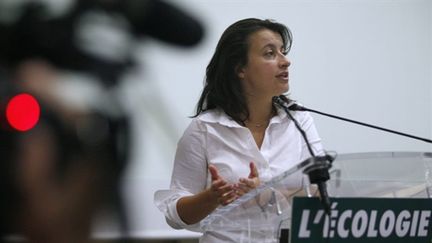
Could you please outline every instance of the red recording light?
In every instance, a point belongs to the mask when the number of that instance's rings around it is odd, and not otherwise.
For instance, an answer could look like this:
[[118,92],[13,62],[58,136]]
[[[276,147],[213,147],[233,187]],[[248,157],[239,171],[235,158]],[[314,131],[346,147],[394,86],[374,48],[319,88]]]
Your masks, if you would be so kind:
[[39,119],[40,115],[40,108],[39,104],[36,99],[32,96],[28,94],[23,93],[15,96],[8,102],[6,109],[6,116],[7,120],[11,127],[19,131],[25,131],[29,130],[34,127],[37,123]]

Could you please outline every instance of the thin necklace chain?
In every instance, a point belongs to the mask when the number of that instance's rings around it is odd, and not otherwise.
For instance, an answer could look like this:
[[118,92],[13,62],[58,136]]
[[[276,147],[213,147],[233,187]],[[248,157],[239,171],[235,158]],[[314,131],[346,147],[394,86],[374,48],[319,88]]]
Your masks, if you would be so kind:
[[248,121],[244,121],[244,123],[249,123],[247,124],[252,125],[257,128],[258,128],[262,127],[266,125],[270,122],[271,117],[273,117],[275,115],[276,111],[274,108],[273,106],[273,108],[272,113],[268,120],[262,123],[256,123],[252,124]]
[[263,127],[265,125],[269,123],[269,121],[262,123],[258,123],[252,124],[247,121],[247,124],[248,122],[251,126],[252,125],[257,128]]

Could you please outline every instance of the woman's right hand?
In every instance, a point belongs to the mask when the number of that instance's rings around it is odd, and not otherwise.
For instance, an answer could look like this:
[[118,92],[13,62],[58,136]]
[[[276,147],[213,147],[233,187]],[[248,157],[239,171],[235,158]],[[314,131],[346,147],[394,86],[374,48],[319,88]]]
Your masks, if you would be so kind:
[[214,200],[219,206],[219,204],[224,206],[227,205],[237,199],[238,197],[236,190],[236,186],[233,184],[228,183],[228,182],[219,175],[217,168],[213,165],[209,165],[209,171],[211,175],[211,181],[212,179],[210,190],[210,195],[212,199],[210,200]]
[[186,196],[179,199],[177,203],[177,211],[180,218],[187,224],[193,224],[197,223],[203,219],[211,213],[220,205],[225,206],[232,202],[238,198],[236,191],[236,186],[227,182],[226,180],[219,175],[217,168],[213,165],[209,165],[209,171],[211,175],[211,186],[205,190],[201,192],[191,196]]

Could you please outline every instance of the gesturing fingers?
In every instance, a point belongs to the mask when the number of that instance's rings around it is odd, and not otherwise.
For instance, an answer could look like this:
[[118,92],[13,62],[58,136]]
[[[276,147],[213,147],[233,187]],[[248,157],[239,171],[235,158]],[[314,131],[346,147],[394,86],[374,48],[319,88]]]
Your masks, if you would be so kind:
[[220,178],[220,176],[219,176],[217,168],[213,165],[209,165],[209,173],[210,171],[212,181],[214,181]]
[[212,194],[218,204],[225,205],[227,205],[239,197],[236,193],[234,185],[230,184],[221,177],[219,176],[218,171],[216,167],[212,165],[209,166],[209,172],[210,170],[212,180],[211,189]]
[[211,188],[212,194],[213,194],[215,199],[217,200],[218,204],[225,205],[229,204],[237,198],[237,194],[236,194],[234,189],[234,185],[230,184],[229,184],[225,181],[221,179],[217,179],[219,180],[213,181]]
[[253,162],[250,162],[249,165],[250,169],[250,173],[248,177],[249,178],[253,178],[258,177],[258,170],[256,166]]
[[238,185],[237,183],[237,193],[240,197],[241,196],[245,194],[255,188],[256,188],[256,184],[254,180],[252,179],[242,178],[239,181]]
[[245,194],[258,186],[260,183],[258,172],[258,170],[254,163],[252,162],[249,163],[250,172],[248,176],[248,178],[240,178],[239,182],[237,185],[237,193],[240,197],[241,196]]

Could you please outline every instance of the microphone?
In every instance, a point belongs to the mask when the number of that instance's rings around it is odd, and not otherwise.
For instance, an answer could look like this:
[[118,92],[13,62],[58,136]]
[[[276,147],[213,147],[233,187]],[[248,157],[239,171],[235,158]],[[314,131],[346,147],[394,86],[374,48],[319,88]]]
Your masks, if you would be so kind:
[[[420,137],[405,133],[393,130],[362,122],[334,115],[311,109],[307,108],[302,105],[298,104],[294,102],[292,102],[288,105],[286,105],[287,109],[294,111],[307,111],[315,113],[329,117],[349,122],[368,127],[387,132],[403,136],[422,141],[428,143],[432,143],[432,140],[426,138]],[[282,102],[284,101],[278,97]]]
[[303,172],[308,175],[311,183],[317,185],[320,195],[320,199],[326,213],[330,216],[330,212],[331,204],[330,199],[328,195],[326,181],[330,179],[328,169],[331,168],[331,164],[335,158],[327,154],[323,156],[316,156],[311,146],[306,134],[297,121],[291,114],[288,110],[297,109],[301,109],[301,106],[300,106],[294,102],[290,102],[288,103],[281,98],[276,95],[273,99],[273,103],[279,106],[284,109],[287,114],[294,123],[297,129],[301,134],[305,142],[311,157],[304,161],[311,165],[305,168]]

